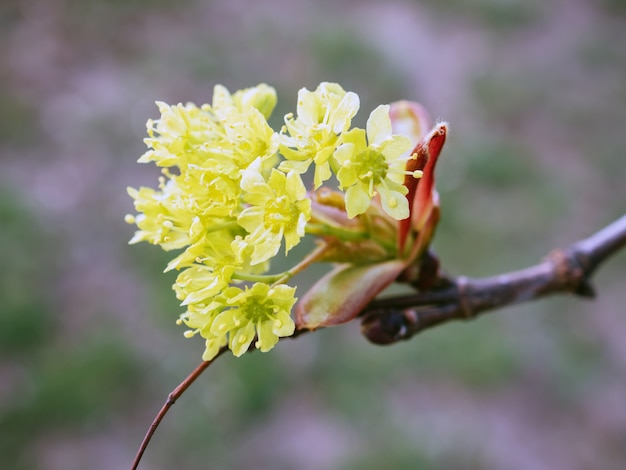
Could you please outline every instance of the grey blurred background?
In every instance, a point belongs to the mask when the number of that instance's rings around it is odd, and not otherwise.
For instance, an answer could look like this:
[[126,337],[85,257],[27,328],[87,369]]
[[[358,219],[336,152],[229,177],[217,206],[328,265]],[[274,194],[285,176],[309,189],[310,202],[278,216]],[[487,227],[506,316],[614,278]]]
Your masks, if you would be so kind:
[[[273,120],[294,109],[297,89],[335,80],[361,96],[360,125],[376,105],[404,98],[422,102],[434,116],[450,122],[452,132],[437,169],[443,217],[434,246],[450,273],[478,276],[526,267],[552,249],[585,237],[626,211],[626,3],[622,0],[396,0],[390,1],[212,0],[1,0],[0,7],[0,468],[21,470],[127,469],[146,429],[165,397],[199,362],[203,343],[184,339],[174,320],[181,311],[170,287],[176,274],[161,274],[170,256],[149,245],[126,246],[134,230],[122,220],[133,208],[125,186],[156,185],[157,168],[135,163],[144,150],[145,119],[158,116],[154,101],[210,103],[213,85],[220,82],[233,90],[266,81],[277,88],[280,101]],[[537,470],[626,468],[626,256],[622,252],[596,274],[599,298],[591,303],[563,297],[503,310],[474,322],[441,327],[405,343],[383,348],[365,342],[354,323],[281,343],[272,353],[222,358],[183,396],[163,422],[146,454],[142,469],[428,469],[432,468]]]

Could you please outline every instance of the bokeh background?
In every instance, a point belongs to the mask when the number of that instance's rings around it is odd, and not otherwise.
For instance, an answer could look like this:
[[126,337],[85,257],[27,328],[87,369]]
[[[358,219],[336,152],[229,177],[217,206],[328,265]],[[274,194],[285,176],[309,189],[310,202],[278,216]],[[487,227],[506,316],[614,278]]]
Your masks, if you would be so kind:
[[[161,273],[170,256],[149,245],[126,246],[134,230],[122,220],[133,209],[125,187],[156,184],[157,168],[135,163],[144,150],[145,119],[158,116],[154,101],[210,103],[213,85],[220,82],[232,90],[266,82],[276,87],[280,98],[274,121],[295,108],[296,90],[332,80],[361,95],[360,125],[376,105],[404,98],[422,102],[435,117],[449,121],[452,131],[437,172],[444,216],[434,245],[449,273],[480,276],[526,267],[552,249],[585,237],[626,211],[626,2],[619,0],[394,0],[390,1],[214,0],[1,0],[0,5],[0,468],[19,470],[127,469],[146,429],[165,397],[200,361],[202,342],[184,339],[174,320],[181,311],[170,288],[174,276]],[[551,470],[626,468],[626,256],[622,252],[597,273],[598,300],[590,302],[561,297],[507,309],[469,323],[449,324],[392,347],[375,347],[361,337],[356,323],[283,342],[270,354],[222,357],[177,403],[158,430],[141,469],[425,469],[429,468]]]

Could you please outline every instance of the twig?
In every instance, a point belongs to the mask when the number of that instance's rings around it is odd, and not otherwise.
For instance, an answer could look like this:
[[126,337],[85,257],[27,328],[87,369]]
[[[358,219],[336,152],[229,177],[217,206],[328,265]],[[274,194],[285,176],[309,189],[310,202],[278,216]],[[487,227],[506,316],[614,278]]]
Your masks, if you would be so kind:
[[224,345],[219,351],[215,357],[209,361],[204,361],[196,367],[196,369],[189,374],[186,379],[177,386],[168,396],[164,404],[150,426],[139,448],[131,467],[131,470],[136,470],[145,451],[149,443],[157,428],[167,412],[177,400],[191,385],[213,362],[218,357],[228,349]]
[[476,279],[461,277],[451,280],[451,284],[442,289],[421,292],[417,294],[377,300],[371,303],[363,314],[362,332],[371,341],[380,344],[388,344],[408,339],[422,330],[453,320],[470,320],[483,313],[500,307],[537,299],[551,294],[568,293],[583,297],[593,297],[595,293],[590,283],[590,277],[604,261],[626,246],[626,214],[614,222],[591,236],[572,245],[565,250],[555,249],[539,264],[522,270],[485,278]]

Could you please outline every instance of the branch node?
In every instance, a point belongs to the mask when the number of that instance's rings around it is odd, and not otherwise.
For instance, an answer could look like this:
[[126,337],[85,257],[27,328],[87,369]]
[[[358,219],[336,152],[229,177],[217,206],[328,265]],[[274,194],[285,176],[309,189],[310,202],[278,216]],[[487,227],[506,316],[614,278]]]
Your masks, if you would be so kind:
[[555,249],[547,255],[546,260],[553,264],[557,282],[567,290],[574,294],[582,297],[591,298],[595,297],[595,291],[589,280],[590,273],[588,268],[589,264],[583,255],[575,249],[564,250],[560,249]]
[[472,305],[470,301],[471,295],[469,287],[470,287],[470,283],[467,277],[461,276],[456,279],[456,283],[458,291],[459,296],[458,297],[459,304],[463,315],[463,318],[468,320],[474,318],[476,315],[472,308]]
[[588,257],[581,251],[574,249],[570,251],[571,262],[577,266],[576,271],[581,273],[573,292],[580,297],[591,298],[595,298],[596,294],[595,289],[589,280],[593,270],[592,264]]

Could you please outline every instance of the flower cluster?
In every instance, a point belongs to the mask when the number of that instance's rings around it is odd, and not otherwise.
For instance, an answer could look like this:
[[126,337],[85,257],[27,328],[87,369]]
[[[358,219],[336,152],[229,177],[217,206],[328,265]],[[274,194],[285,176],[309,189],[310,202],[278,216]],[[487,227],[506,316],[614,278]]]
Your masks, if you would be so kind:
[[[296,301],[295,289],[285,284],[307,261],[281,273],[269,274],[270,262],[284,245],[285,254],[300,243],[306,233],[347,240],[371,238],[371,234],[346,229],[320,210],[315,198],[324,183],[334,177],[340,200],[332,209],[342,211],[348,219],[366,217],[370,208],[391,223],[409,217],[408,190],[404,183],[406,175],[420,177],[420,171],[406,171],[414,143],[407,136],[393,135],[388,105],[379,106],[370,115],[365,129],[353,128],[351,122],[359,108],[359,96],[332,83],[321,83],[314,92],[302,88],[298,94],[296,115],[286,114],[282,130],[273,130],[267,121],[276,103],[276,90],[264,84],[230,93],[224,86],[215,86],[212,104],[170,105],[157,101],[161,117],[147,122],[148,137],[144,140],[149,149],[138,162],[152,162],[163,168],[158,188],[128,188],[138,214],[125,219],[139,228],[130,243],[146,241],[168,250],[182,250],[168,265],[166,270],[179,270],[174,289],[186,310],[178,320],[189,328],[184,335],[204,337],[206,348],[202,358],[209,361],[226,343],[237,357],[253,346],[262,351],[271,350],[279,338],[293,334],[295,325],[289,314]],[[313,190],[307,192],[302,177],[313,167]]]

